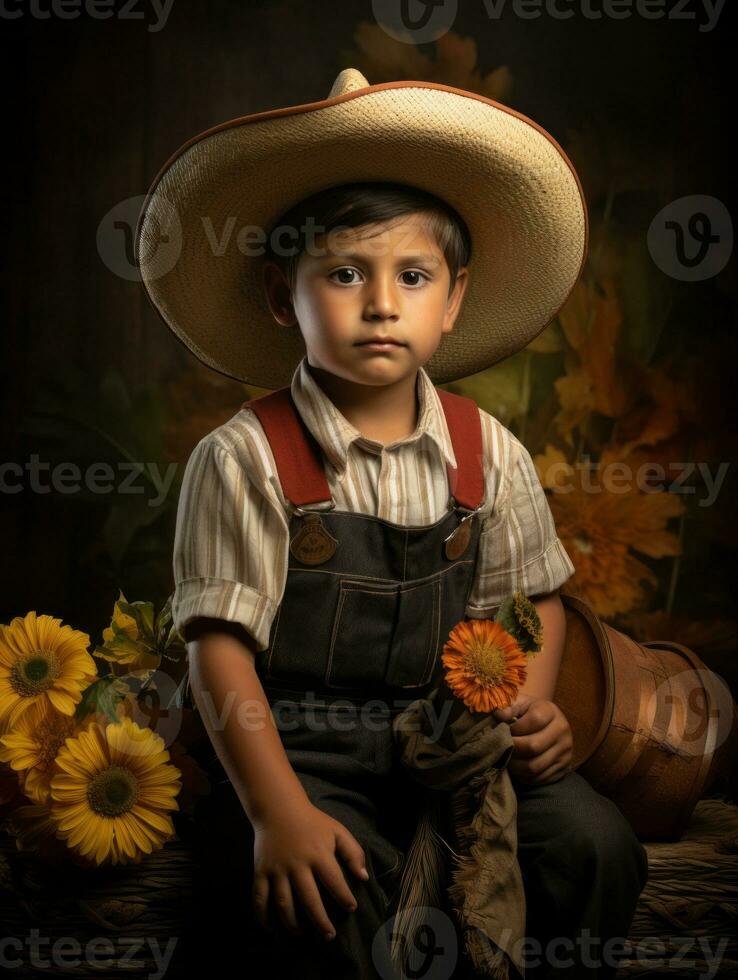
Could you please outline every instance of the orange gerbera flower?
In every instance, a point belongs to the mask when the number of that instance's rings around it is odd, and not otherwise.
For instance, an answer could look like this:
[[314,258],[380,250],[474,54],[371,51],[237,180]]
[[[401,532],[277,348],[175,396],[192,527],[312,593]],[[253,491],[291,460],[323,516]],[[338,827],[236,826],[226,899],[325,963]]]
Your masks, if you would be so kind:
[[497,622],[487,619],[472,619],[459,622],[450,633],[449,639],[444,646],[441,659],[446,669],[446,683],[453,692],[470,710],[478,712],[490,712],[497,708],[505,707],[512,703],[527,675],[527,658],[514,638]]

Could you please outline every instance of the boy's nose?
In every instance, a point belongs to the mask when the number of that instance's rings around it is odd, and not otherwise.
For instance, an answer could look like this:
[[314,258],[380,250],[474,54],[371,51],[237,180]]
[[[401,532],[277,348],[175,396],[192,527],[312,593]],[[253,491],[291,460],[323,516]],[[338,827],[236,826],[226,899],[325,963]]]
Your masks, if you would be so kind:
[[398,306],[396,293],[397,287],[395,283],[387,277],[378,277],[367,285],[366,313],[370,315],[379,315],[386,317],[396,314]]

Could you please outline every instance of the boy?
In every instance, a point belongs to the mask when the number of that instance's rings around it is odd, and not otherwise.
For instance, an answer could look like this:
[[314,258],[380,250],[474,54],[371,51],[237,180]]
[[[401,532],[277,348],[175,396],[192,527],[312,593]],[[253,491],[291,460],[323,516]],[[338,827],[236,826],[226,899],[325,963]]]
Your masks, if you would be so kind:
[[[524,347],[553,317],[577,280],[586,252],[586,211],[578,181],[560,147],[533,122],[487,99],[441,85],[406,81],[374,86],[348,68],[323,102],[237,119],[186,144],[156,179],[138,231],[142,273],[148,293],[171,328],[205,363],[234,377],[278,390],[252,402],[195,446],[183,478],[175,543],[174,623],[186,633],[191,689],[216,753],[213,770],[223,782],[212,800],[210,870],[204,912],[234,964],[260,951],[276,975],[355,977],[391,976],[381,938],[416,816],[412,790],[393,757],[390,717],[439,680],[441,647],[453,625],[464,616],[492,617],[503,598],[518,588],[536,602],[545,638],[516,702],[495,720],[512,722],[515,750],[510,766],[518,795],[518,855],[526,886],[528,933],[541,943],[525,974],[610,977],[615,970],[599,946],[586,957],[571,936],[625,937],[646,874],[645,853],[617,808],[569,769],[571,729],[553,697],[564,638],[564,612],[557,591],[575,570],[558,537],[529,453],[508,429],[469,400],[437,390],[433,383],[474,373]],[[237,209],[251,240],[266,228],[265,247],[249,258],[208,249],[199,230],[206,215],[216,229]],[[166,212],[160,200],[175,206],[185,234],[180,259],[170,271],[152,248]],[[223,903],[224,882],[230,872],[236,892]]]

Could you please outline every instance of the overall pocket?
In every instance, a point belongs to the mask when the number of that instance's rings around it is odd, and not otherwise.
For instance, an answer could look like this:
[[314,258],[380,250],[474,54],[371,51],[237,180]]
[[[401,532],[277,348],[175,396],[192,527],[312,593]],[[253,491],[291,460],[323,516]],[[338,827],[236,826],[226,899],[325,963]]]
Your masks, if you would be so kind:
[[356,580],[342,580],[331,641],[325,683],[332,688],[371,684],[405,688],[421,687],[430,680],[435,665],[440,635],[443,573],[439,572],[424,579],[406,583],[374,583]]
[[403,584],[399,589],[397,616],[385,674],[385,682],[392,687],[412,688],[424,685],[432,678],[439,643],[442,600],[442,583],[443,573],[439,572],[425,579]]
[[266,681],[281,682],[289,688],[308,688],[321,684],[326,670],[327,652],[336,611],[338,589],[335,583],[335,577],[313,572],[290,571],[283,598],[272,626],[269,648],[257,653],[257,671]]
[[385,677],[397,608],[399,586],[395,583],[375,583],[362,580],[343,579],[340,584],[339,595],[329,648],[325,680],[327,686],[349,688],[369,684],[381,685]]

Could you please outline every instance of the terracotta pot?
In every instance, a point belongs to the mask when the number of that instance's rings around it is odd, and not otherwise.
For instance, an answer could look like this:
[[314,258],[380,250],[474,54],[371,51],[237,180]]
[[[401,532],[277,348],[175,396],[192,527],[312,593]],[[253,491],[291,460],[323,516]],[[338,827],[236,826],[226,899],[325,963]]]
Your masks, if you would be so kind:
[[733,779],[738,755],[738,709],[725,683],[691,649],[669,640],[640,643],[603,622],[582,598],[561,592],[567,623],[565,647],[554,699],[570,722],[574,739],[573,767],[600,792],[615,802],[643,840],[679,840],[696,804],[719,774]]

